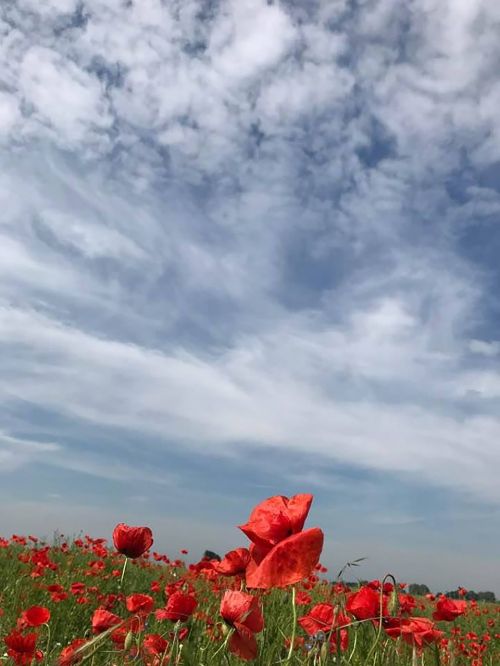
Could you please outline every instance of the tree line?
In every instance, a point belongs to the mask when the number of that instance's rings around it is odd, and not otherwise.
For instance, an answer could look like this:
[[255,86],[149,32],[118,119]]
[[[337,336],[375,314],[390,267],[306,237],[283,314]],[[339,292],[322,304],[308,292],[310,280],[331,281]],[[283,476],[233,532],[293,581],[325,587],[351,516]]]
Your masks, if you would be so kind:
[[[491,603],[495,603],[497,601],[495,593],[491,591],[484,591],[476,592],[472,590],[468,590],[464,592],[459,588],[455,590],[444,592],[447,597],[453,599],[465,599],[471,601],[482,601]],[[426,584],[411,583],[408,587],[408,593],[414,596],[424,596],[431,593],[430,589]],[[350,587],[356,587],[360,584],[365,585],[368,581],[351,582],[347,582],[346,585]],[[443,593],[439,592],[435,595],[438,596]]]

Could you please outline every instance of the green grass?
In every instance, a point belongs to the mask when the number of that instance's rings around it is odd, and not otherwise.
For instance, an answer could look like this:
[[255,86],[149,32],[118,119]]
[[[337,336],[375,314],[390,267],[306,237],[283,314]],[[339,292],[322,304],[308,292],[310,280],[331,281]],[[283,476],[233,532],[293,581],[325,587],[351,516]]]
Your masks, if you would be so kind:
[[[236,665],[244,663],[229,652],[224,644],[230,630],[223,622],[219,614],[220,601],[225,589],[241,586],[241,582],[230,578],[215,577],[211,580],[191,572],[183,565],[173,566],[158,564],[150,560],[130,561],[120,591],[117,572],[121,572],[123,558],[101,549],[99,556],[73,544],[64,552],[56,545],[49,550],[49,557],[56,569],[38,568],[30,561],[34,546],[10,544],[0,549],[0,640],[4,662],[10,662],[3,640],[14,628],[22,612],[32,605],[47,606],[52,614],[49,623],[33,630],[38,634],[37,647],[42,653],[39,664],[56,664],[63,648],[77,637],[93,641],[81,654],[85,663],[97,666],[104,664],[148,663],[159,666],[161,657],[144,661],[140,648],[147,634],[160,634],[170,643],[164,657],[164,663],[194,666]],[[329,655],[320,643],[308,650],[302,646],[290,654],[286,643],[294,631],[292,595],[289,589],[254,594],[261,597],[265,628],[257,637],[258,653],[255,664],[288,664],[374,666],[412,665],[498,666],[500,662],[500,641],[495,636],[499,634],[500,605],[482,604],[469,608],[467,614],[453,623],[438,623],[450,640],[448,648],[429,646],[419,654],[399,639],[393,640],[377,630],[372,622],[355,623],[349,630],[349,649]],[[145,593],[153,596],[156,609],[165,606],[164,586],[174,583],[193,590],[199,603],[194,615],[184,624],[158,620],[150,613],[143,630],[128,636],[126,650],[116,648],[109,635],[93,636],[90,619],[95,609],[107,603],[112,611],[125,620],[130,617],[123,600],[132,593]],[[326,601],[340,607],[344,604],[345,595],[333,595],[331,583],[316,581],[308,592],[312,603],[295,607],[298,617],[305,615],[315,603]],[[51,594],[46,588],[50,585],[60,585],[69,597],[59,602],[51,599]],[[479,661],[470,654],[463,654],[475,643],[486,646]],[[417,599],[424,607],[413,614],[430,616],[433,606],[424,599]],[[70,591],[73,583],[84,583],[84,594],[76,595]],[[300,642],[308,639],[301,627],[295,625],[295,635]],[[186,625],[189,629],[188,637],[179,642],[179,632]],[[94,561],[103,561],[103,569],[93,569],[89,564]],[[159,583],[160,591],[151,592],[151,584]]]

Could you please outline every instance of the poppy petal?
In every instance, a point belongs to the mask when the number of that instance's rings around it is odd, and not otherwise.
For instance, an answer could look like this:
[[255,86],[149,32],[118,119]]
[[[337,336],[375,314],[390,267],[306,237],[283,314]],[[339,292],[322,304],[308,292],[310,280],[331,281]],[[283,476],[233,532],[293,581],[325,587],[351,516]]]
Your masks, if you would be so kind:
[[298,533],[302,530],[310,509],[313,499],[313,494],[299,494],[290,498],[287,506],[287,510],[293,533]]
[[233,625],[237,622],[242,622],[252,609],[254,596],[241,591],[233,590],[227,590],[221,600],[220,613],[223,618],[228,624]]
[[267,589],[275,587],[282,587],[296,583],[310,575],[319,561],[323,545],[323,532],[318,528],[313,528],[291,536],[274,546],[256,567],[248,566],[246,576],[246,583],[249,588],[260,588]]
[[244,572],[250,560],[250,551],[246,548],[237,548],[237,549],[230,551],[224,556],[223,560],[215,565],[215,569],[220,575],[231,576],[236,575]]
[[334,621],[334,607],[330,604],[323,603],[315,605],[310,611],[309,614],[299,618],[298,622],[303,629],[311,636],[316,634],[320,631],[327,633],[332,629]]
[[235,623],[235,631],[230,638],[228,646],[230,651],[241,659],[248,661],[255,659],[258,652],[258,648],[256,638],[250,629],[239,623]]

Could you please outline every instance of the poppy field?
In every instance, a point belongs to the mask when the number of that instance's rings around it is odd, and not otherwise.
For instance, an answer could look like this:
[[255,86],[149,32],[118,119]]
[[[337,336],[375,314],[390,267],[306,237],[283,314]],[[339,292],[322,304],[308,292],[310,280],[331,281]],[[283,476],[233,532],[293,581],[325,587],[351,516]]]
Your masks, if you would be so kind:
[[254,508],[240,529],[245,543],[220,559],[209,553],[198,562],[186,565],[187,550],[173,558],[155,551],[153,530],[119,523],[114,530],[112,543],[91,536],[70,540],[61,535],[50,545],[31,535],[0,538],[0,657],[5,664],[108,665],[123,664],[211,666],[222,664],[232,666],[246,662],[257,664],[322,665],[406,665],[492,666],[500,664],[500,605],[430,595],[415,598],[406,592],[406,586],[389,576],[354,587],[330,576],[320,561],[324,535],[319,527],[304,528],[313,497],[305,494],[288,498],[281,496],[269,497]]

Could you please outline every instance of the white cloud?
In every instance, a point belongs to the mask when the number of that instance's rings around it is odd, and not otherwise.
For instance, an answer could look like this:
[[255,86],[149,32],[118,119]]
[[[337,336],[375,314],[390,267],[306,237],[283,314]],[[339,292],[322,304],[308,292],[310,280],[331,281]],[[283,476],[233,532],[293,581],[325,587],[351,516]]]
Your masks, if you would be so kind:
[[59,453],[62,447],[56,443],[35,441],[11,436],[4,432],[0,431],[0,468],[1,472],[10,472],[28,463],[45,461],[49,462],[53,458],[55,454]]
[[77,220],[68,214],[49,209],[40,212],[42,223],[64,244],[81,253],[90,259],[105,257],[116,259],[122,258],[142,259],[146,256],[135,243],[112,228],[107,228],[102,224],[97,224],[87,220]]
[[[205,451],[223,453],[228,447],[236,453],[241,443],[251,442],[265,446],[305,450],[352,464],[416,474],[434,483],[450,485],[492,501],[500,501],[495,474],[499,454],[495,442],[500,432],[500,422],[494,417],[455,417],[410,403],[390,403],[374,395],[369,380],[389,380],[406,392],[416,379],[413,363],[416,356],[422,365],[420,390],[437,400],[445,398],[450,379],[436,360],[423,349],[406,344],[407,325],[413,323],[392,304],[382,304],[379,314],[365,330],[365,338],[349,329],[344,332],[329,329],[314,333],[307,321],[290,321],[271,336],[241,340],[241,347],[215,358],[201,360],[180,350],[173,355],[116,342],[98,339],[29,312],[2,308],[0,316],[0,340],[22,358],[13,372],[3,363],[3,399],[22,399],[103,425],[130,428],[175,440]],[[394,351],[375,359],[381,343],[377,330]],[[464,389],[469,376],[455,372],[452,381]],[[343,396],[343,385],[350,390],[354,384],[358,389],[356,401]],[[373,349],[375,355],[359,359],[359,349]],[[359,340],[352,349],[350,340]]]
[[61,470],[70,471],[108,480],[128,482],[140,481],[165,486],[174,486],[178,480],[173,473],[158,472],[143,467],[138,469],[135,465],[131,465],[103,452],[99,454],[93,454],[88,451],[74,450],[55,442],[34,440],[23,437],[12,436],[4,431],[0,431],[0,473],[9,473],[28,465],[40,465],[53,466]]
[[[71,146],[92,138],[91,134],[96,134],[95,139],[99,138],[99,131],[108,129],[112,121],[101,83],[71,61],[65,60],[54,50],[43,47],[31,47],[23,58],[20,70],[20,87],[25,103],[34,109],[30,119],[34,124],[38,122],[52,130],[52,136],[56,143],[60,141]],[[32,132],[37,130],[31,126]]]
[[263,89],[257,105],[257,111],[264,121],[265,128],[270,120],[273,125],[283,122],[287,123],[296,119],[313,110],[318,114],[339,104],[346,98],[354,83],[353,78],[347,73],[330,62],[319,64],[307,61],[299,71],[294,67],[282,69],[280,75],[268,86]]
[[0,138],[8,136],[20,119],[20,112],[18,102],[14,95],[5,93],[0,91]]
[[72,14],[77,8],[78,4],[78,0],[44,0],[43,4],[36,0],[19,0],[18,4],[21,9],[51,17],[55,15],[66,14]]
[[[497,353],[496,344],[474,339],[489,280],[463,257],[456,239],[461,229],[498,214],[498,193],[476,181],[463,188],[464,204],[445,194],[467,156],[470,172],[499,160],[496,66],[500,53],[497,36],[498,7],[487,0],[409,3],[369,0],[356,12],[345,2],[319,2],[317,7],[267,3],[262,0],[228,0],[221,3],[85,0],[80,17],[68,18],[78,8],[73,0],[25,1],[12,3],[1,29],[0,132],[10,140],[1,175],[0,336],[7,353],[1,359],[0,397],[8,404],[20,399],[98,424],[125,427],[154,434],[162,448],[170,437],[221,454],[247,442],[316,454],[372,468],[414,474],[430,483],[451,486],[498,503],[500,498],[495,475],[499,423],[491,408],[499,394],[497,369],[483,365]],[[67,465],[96,474],[95,460],[67,461]],[[124,479],[132,470],[119,468],[112,473]]]
[[500,342],[496,341],[471,340],[469,345],[472,352],[478,354],[483,355],[488,357],[492,357],[496,356],[500,354]]
[[267,69],[276,65],[283,57],[294,42],[297,33],[290,19],[280,6],[270,4],[262,0],[231,0],[226,5],[226,11],[221,12],[211,34],[209,47],[213,54],[211,65],[231,85],[249,78],[264,75]]

